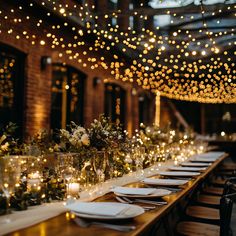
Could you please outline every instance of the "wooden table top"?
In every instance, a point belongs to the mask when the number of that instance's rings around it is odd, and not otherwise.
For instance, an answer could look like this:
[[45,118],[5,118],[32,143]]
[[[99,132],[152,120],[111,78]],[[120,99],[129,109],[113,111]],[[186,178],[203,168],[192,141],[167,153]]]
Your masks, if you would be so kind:
[[[163,206],[158,207],[154,210],[149,211],[137,217],[132,220],[127,221],[119,221],[118,224],[135,225],[136,229],[130,232],[126,233],[116,231],[108,229],[105,229],[94,226],[87,228],[82,228],[76,225],[71,218],[71,214],[67,212],[58,216],[42,222],[33,226],[24,229],[8,234],[12,236],[53,236],[63,236],[84,235],[88,236],[101,235],[108,236],[127,235],[132,236],[145,234],[154,224],[160,220],[162,216],[166,214],[177,204],[186,196],[193,190],[197,187],[198,183],[205,179],[212,171],[220,163],[227,157],[227,153],[210,165],[207,170],[195,178],[188,182],[182,190],[176,193],[164,197],[162,198],[168,202],[168,204]],[[96,201],[116,201],[115,197],[113,193],[109,193],[97,199]],[[129,186],[142,186],[142,183],[132,183],[134,184],[129,184]]]

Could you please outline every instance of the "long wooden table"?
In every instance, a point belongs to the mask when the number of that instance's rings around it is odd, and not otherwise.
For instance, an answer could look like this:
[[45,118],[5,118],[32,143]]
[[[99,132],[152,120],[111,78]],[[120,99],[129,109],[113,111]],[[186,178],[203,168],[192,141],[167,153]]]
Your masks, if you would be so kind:
[[[199,183],[205,180],[210,173],[229,155],[225,154],[217,160],[211,165],[207,169],[207,170],[195,178],[189,181],[187,185],[180,191],[163,198],[169,203],[167,205],[161,206],[151,211],[146,212],[130,221],[119,221],[118,224],[135,225],[136,229],[130,232],[126,233],[101,228],[94,226],[87,228],[82,228],[76,225],[72,219],[70,213],[65,213],[53,218],[28,228],[23,229],[12,233],[7,235],[22,236],[64,236],[71,236],[76,235],[87,236],[102,235],[106,236],[125,235],[133,236],[136,235],[150,235],[154,231],[158,223],[166,217],[163,217],[167,214],[178,204],[185,198],[187,198],[195,190]],[[113,193],[109,193],[95,200],[97,201],[116,201],[115,197]],[[133,183],[128,186],[142,186],[142,183]]]

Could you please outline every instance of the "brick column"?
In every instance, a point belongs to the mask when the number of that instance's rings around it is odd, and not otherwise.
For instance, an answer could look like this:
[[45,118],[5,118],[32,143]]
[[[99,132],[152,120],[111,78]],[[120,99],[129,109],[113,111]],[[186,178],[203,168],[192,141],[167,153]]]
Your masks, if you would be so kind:
[[138,129],[139,127],[139,106],[138,93],[134,94],[130,94],[132,95],[132,121],[133,125],[132,129],[132,133],[134,133],[135,129]]
[[[102,13],[108,11],[108,0],[97,0],[95,1],[96,5],[96,12],[98,13]],[[104,16],[99,16],[99,18],[97,22],[99,28],[104,28],[102,29],[107,28],[104,26],[107,26],[107,20],[108,19],[104,18]]]
[[103,78],[97,78],[97,84],[93,82],[93,90],[94,94],[93,99],[93,119],[99,117],[99,115],[104,113],[104,106],[105,92],[105,88],[104,83],[102,79]]
[[[118,19],[118,24],[121,30],[125,30],[124,31],[128,29],[129,25],[129,15],[126,16],[122,15],[124,16],[119,16]],[[119,0],[118,3],[118,9],[121,10],[121,13],[124,12],[128,11],[129,9],[130,0]]]
[[[144,20],[140,18],[140,15],[136,16],[134,18],[134,30],[138,33],[140,33],[142,29],[144,26]],[[135,0],[134,3],[134,11],[136,7],[137,8],[141,8],[140,4],[142,3],[145,4],[145,1],[143,0]]]
[[87,128],[95,118],[98,118],[100,114],[104,113],[104,84],[101,78],[96,78],[90,75],[86,79],[85,87],[84,102],[84,124]]
[[129,135],[131,135],[133,131],[133,127],[132,112],[132,98],[131,91],[132,87],[130,85],[128,88],[127,86],[126,93],[126,114],[125,112],[126,116],[125,118],[126,122],[126,128],[129,133]]
[[34,135],[37,131],[50,128],[50,122],[51,100],[51,84],[52,70],[51,65],[47,65],[43,71],[41,68],[41,56],[42,54],[34,49],[28,54],[26,64],[26,71],[25,94],[26,107],[25,116],[25,136]]

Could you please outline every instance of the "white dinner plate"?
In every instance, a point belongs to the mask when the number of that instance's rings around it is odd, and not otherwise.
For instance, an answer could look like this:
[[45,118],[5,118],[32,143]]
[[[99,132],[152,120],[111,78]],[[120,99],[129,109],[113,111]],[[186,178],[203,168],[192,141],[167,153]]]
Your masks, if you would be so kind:
[[148,195],[132,194],[127,194],[116,192],[114,190],[114,194],[121,197],[137,198],[155,198],[162,197],[168,195],[172,193],[170,190],[162,189],[156,189],[155,191]]
[[180,177],[191,177],[200,175],[200,173],[198,172],[193,172],[177,171],[162,171],[164,172],[160,172],[157,174],[164,176]]
[[211,163],[216,161],[216,159],[214,158],[208,158],[200,157],[202,158],[198,157],[200,158],[190,159],[191,162],[202,162]]
[[207,167],[211,164],[207,163],[201,162],[183,162],[185,163],[181,163],[180,162],[181,166],[192,167]]
[[143,182],[147,184],[153,185],[164,186],[178,186],[183,185],[189,182],[187,181],[189,180],[185,180],[171,179],[159,179],[151,178],[147,178],[142,181]]
[[190,172],[188,171],[193,172],[200,172],[206,170],[206,168],[200,167],[189,167],[175,166],[171,166],[173,167],[169,167],[168,169],[174,171],[185,171]]
[[[144,209],[141,207],[140,206],[127,204],[114,202],[92,202],[98,205],[101,210],[99,214],[97,210],[96,213],[97,214],[93,214],[84,212],[79,212],[79,209],[72,207],[69,205],[65,207],[69,209],[69,210],[73,212],[76,216],[89,219],[109,220],[113,220],[128,219],[133,218],[140,215],[144,213]],[[110,207],[114,207],[115,206],[126,206],[127,208],[116,215],[103,215],[103,211],[104,209],[109,210]]]

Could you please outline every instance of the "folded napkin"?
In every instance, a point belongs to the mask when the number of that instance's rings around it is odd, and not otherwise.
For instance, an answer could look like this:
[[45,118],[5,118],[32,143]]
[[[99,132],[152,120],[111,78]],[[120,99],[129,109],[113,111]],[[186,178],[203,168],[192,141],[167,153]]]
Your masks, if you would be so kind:
[[113,191],[114,193],[134,195],[149,195],[157,191],[157,189],[153,188],[139,188],[123,187],[117,187],[113,189]]
[[201,157],[197,157],[199,158],[190,159],[191,161],[196,162],[214,162],[217,160],[215,158],[211,158]]
[[193,172],[177,171],[163,171],[158,173],[159,175],[168,176],[187,176],[187,177],[199,175],[201,174],[198,172]]
[[84,214],[98,215],[105,216],[116,216],[129,209],[129,206],[126,204],[106,202],[107,203],[101,202],[76,202],[65,206],[67,208],[72,211]]
[[170,179],[159,179],[149,178],[145,178],[143,181],[144,183],[158,185],[183,185],[187,183],[189,181],[187,180],[180,180],[176,179],[178,180]]
[[204,167],[185,167],[177,166],[173,166],[169,168],[170,170],[185,171],[194,171],[192,172],[196,171],[200,171],[205,170],[207,169]]
[[182,166],[195,167],[207,167],[211,164],[210,163],[198,162],[185,162],[181,163]]

